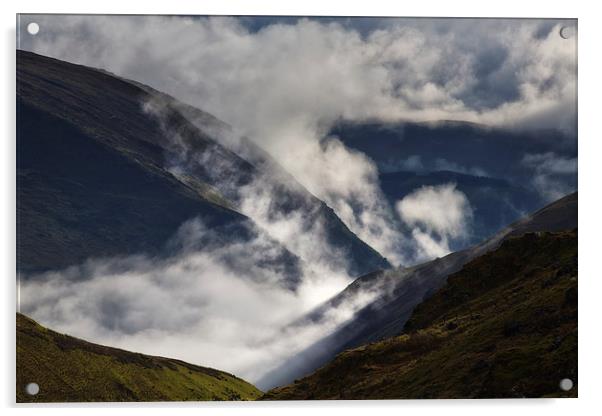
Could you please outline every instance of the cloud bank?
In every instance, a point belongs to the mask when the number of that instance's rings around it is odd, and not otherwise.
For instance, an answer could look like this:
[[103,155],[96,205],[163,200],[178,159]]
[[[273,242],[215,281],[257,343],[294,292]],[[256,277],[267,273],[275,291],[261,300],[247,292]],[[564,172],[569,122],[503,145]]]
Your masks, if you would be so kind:
[[548,201],[551,202],[560,198],[577,189],[577,180],[576,176],[577,170],[577,158],[570,158],[559,156],[552,152],[532,154],[526,154],[522,160],[522,165],[533,170],[535,174],[532,180],[533,187]]
[[176,357],[191,362],[226,370],[252,381],[258,380],[264,374],[352,317],[353,313],[373,299],[376,293],[363,292],[328,312],[319,322],[308,322],[288,329],[288,325],[337,292],[349,282],[349,277],[343,274],[335,275],[330,269],[327,273],[318,266],[305,264],[301,284],[293,291],[282,284],[280,270],[262,261],[270,251],[275,249],[273,241],[261,233],[246,242],[236,241],[224,242],[207,230],[199,219],[184,224],[171,243],[180,247],[179,253],[167,258],[152,258],[142,255],[125,258],[97,259],[64,270],[46,273],[21,282],[21,311],[37,319],[56,330],[97,342],[149,354]]
[[414,120],[452,119],[506,125],[572,128],[575,117],[576,39],[562,39],[558,32],[563,24],[575,25],[574,21],[458,19],[385,19],[371,31],[363,33],[346,22],[300,19],[291,24],[276,23],[251,32],[239,19],[226,17],[92,16],[33,16],[44,29],[36,36],[22,36],[22,48],[67,60],[103,68],[148,84],[204,109],[263,140],[281,142],[276,126],[286,130],[289,123],[314,129],[319,121],[327,122],[338,117],[353,119],[368,117]]
[[423,186],[405,197],[396,204],[397,212],[404,223],[411,227],[413,235],[418,244],[420,252],[426,257],[442,257],[450,252],[449,243],[450,239],[459,239],[468,237],[472,215],[472,210],[466,195],[457,189],[455,183],[436,186]]

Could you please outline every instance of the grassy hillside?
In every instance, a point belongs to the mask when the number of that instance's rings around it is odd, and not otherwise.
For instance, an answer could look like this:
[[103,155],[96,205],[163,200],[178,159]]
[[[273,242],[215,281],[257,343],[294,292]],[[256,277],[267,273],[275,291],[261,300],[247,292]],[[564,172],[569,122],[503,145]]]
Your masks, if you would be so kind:
[[[193,365],[179,360],[150,356],[98,345],[52,331],[21,314],[17,314],[17,402],[56,402],[139,401],[234,400],[253,400],[261,395],[261,391],[245,381],[225,372]],[[25,386],[32,381],[40,385],[40,392],[35,396],[26,395]]]
[[[476,258],[450,277],[446,285],[416,308],[402,335],[343,352],[330,363],[313,374],[290,385],[272,390],[262,398],[270,400],[305,399],[368,399],[570,397],[577,397],[577,230],[557,233],[532,233],[506,240],[497,250]],[[576,386],[569,392],[560,391],[559,383],[562,378],[571,378]]]

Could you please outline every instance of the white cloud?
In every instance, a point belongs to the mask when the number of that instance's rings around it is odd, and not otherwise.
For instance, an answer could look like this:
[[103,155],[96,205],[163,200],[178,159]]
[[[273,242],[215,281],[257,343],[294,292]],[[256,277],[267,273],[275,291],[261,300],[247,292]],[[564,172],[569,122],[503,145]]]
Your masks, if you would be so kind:
[[449,245],[446,238],[435,238],[433,235],[423,231],[419,228],[412,228],[412,236],[416,241],[419,253],[422,257],[429,258],[440,258],[450,253]]
[[[293,25],[275,24],[250,33],[237,19],[222,17],[192,19],[188,18],[148,16],[39,16],[46,30],[37,37],[23,37],[23,47],[45,54],[110,70],[154,86],[202,108],[243,129],[253,137],[274,131],[274,122],[283,128],[291,122],[316,128],[314,123],[344,117],[354,119],[370,117],[417,120],[459,119],[497,124],[531,124],[545,119],[544,128],[575,118],[574,105],[566,106],[575,96],[576,42],[562,39],[558,34],[559,22],[543,37],[539,36],[542,23],[535,20],[485,20],[468,21],[390,20],[390,24],[363,36],[351,27],[302,19]],[[473,99],[485,81],[492,84],[490,92],[498,105],[482,107]],[[279,140],[275,133],[261,140]],[[553,113],[558,119],[547,119]]]
[[457,189],[455,183],[436,186],[424,186],[407,195],[396,204],[397,211],[403,222],[413,229],[412,233],[423,253],[430,257],[440,257],[445,254],[449,253],[449,240],[467,237],[472,217],[472,210],[466,195]]
[[546,153],[538,154],[527,154],[523,159],[523,164],[530,167],[535,167],[535,168],[550,174],[574,174],[577,170],[577,158],[571,158],[559,157],[550,151]]
[[486,171],[478,166],[466,167],[460,166],[459,164],[447,160],[442,158],[436,158],[434,165],[434,170],[441,170],[455,172],[463,174],[467,174],[484,177],[488,176]]
[[573,191],[577,188],[576,180],[577,166],[577,158],[568,158],[557,155],[551,152],[536,154],[528,154],[523,157],[522,164],[527,167],[534,170],[535,174],[532,180],[533,185],[544,198],[549,201],[554,201],[564,196]]
[[[181,243],[182,250],[172,257],[163,259],[136,256],[122,259],[96,259],[68,269],[35,276],[21,282],[21,311],[56,330],[88,340],[149,354],[175,357],[191,362],[232,372],[251,381],[257,380],[271,369],[332,331],[375,297],[375,293],[363,292],[334,308],[318,322],[307,322],[289,327],[291,323],[345,287],[350,281],[348,276],[305,263],[304,274],[300,286],[293,291],[280,284],[281,274],[260,262],[274,243],[261,234],[246,242],[207,241],[210,234],[197,219],[183,225],[175,239]],[[231,257],[244,264],[232,267]]]
[[425,168],[423,164],[422,159],[419,155],[411,155],[406,159],[399,162],[389,167],[392,170],[404,170],[417,172],[421,172],[425,170]]

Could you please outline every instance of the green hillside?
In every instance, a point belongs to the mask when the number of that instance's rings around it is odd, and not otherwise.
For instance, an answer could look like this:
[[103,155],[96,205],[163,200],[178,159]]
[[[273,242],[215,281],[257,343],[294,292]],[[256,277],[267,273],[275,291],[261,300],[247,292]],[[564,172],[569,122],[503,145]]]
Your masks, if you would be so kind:
[[[144,355],[94,344],[47,329],[22,314],[17,314],[17,377],[16,382],[17,402],[47,402],[144,401],[253,400],[261,395],[261,391],[245,381],[225,372],[193,365],[179,360]],[[40,392],[33,397],[25,393],[25,385],[35,381],[40,387]]]
[[[343,352],[331,362],[311,375],[290,385],[269,391],[262,399],[270,400],[329,399],[374,399],[572,397],[577,397],[577,234],[576,230],[556,233],[531,233],[505,241],[498,249],[473,260],[460,271],[450,276],[446,285],[416,308],[402,335]],[[559,381],[565,378],[571,378],[576,385],[568,393],[559,389]]]

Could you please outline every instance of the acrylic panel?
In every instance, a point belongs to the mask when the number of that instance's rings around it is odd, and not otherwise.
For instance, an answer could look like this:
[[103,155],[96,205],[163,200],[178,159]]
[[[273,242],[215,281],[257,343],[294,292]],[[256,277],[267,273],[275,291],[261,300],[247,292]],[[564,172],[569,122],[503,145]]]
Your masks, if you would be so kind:
[[17,312],[16,401],[21,402],[92,402],[243,400],[319,400],[577,397],[577,20],[252,16],[42,15],[17,15]]

